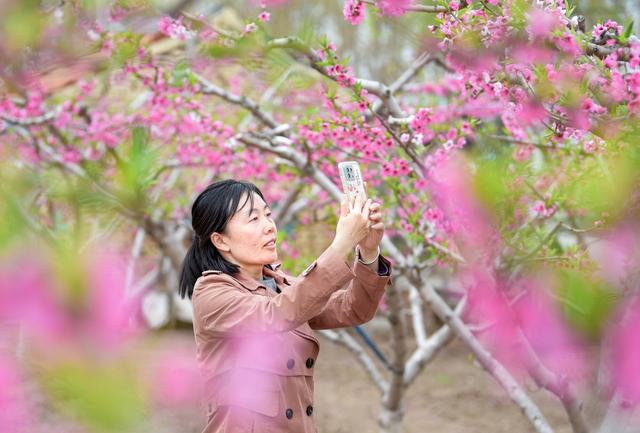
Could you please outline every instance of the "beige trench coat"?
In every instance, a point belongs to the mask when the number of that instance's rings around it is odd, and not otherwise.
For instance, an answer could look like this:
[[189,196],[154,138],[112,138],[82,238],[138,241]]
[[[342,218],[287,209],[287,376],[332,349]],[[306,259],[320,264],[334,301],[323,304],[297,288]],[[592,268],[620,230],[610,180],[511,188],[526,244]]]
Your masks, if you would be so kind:
[[[313,372],[319,349],[319,342],[312,330],[354,326],[368,321],[374,316],[390,277],[382,276],[355,260],[351,269],[343,259],[328,249],[297,278],[286,275],[277,268],[264,267],[263,274],[275,279],[278,291],[269,289],[242,271],[235,278],[219,271],[205,271],[195,284],[193,296],[194,326],[198,362],[204,379],[208,422],[203,433],[271,433],[278,432],[317,433],[313,413]],[[381,260],[391,273],[391,264],[381,255]]]

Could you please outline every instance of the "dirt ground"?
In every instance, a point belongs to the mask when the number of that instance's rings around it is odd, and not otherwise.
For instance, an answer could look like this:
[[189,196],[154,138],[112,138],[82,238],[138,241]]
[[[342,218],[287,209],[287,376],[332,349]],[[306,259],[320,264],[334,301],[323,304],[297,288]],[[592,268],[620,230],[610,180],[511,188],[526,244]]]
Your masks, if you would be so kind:
[[[481,367],[473,361],[463,344],[454,339],[423,371],[410,388],[406,400],[406,413],[402,427],[403,433],[433,432],[444,433],[527,433],[535,431],[516,406],[507,398],[499,387]],[[379,393],[355,359],[347,350],[321,338],[321,351],[316,365],[314,410],[320,433],[377,433],[377,421],[380,398]],[[139,431],[159,433],[200,433],[206,419],[198,407],[189,412],[162,411],[151,415],[148,421]],[[571,428],[559,401],[543,390],[530,390],[529,395],[538,405],[556,433],[571,433]],[[40,421],[38,431],[72,433],[78,431],[44,408],[39,415]],[[169,338],[188,350],[194,345],[192,334],[188,331],[173,331],[157,340]],[[585,412],[590,420],[598,420],[602,415],[602,404],[594,397],[585,401]],[[385,343],[386,332],[369,327],[369,331],[378,342]]]

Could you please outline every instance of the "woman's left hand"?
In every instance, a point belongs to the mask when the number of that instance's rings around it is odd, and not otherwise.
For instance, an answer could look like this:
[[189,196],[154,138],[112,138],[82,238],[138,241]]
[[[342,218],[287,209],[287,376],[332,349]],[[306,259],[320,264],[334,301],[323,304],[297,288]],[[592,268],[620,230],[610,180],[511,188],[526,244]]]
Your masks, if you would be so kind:
[[382,220],[381,202],[372,201],[371,205],[369,207],[369,220],[370,228],[369,232],[358,244],[360,251],[361,258],[365,261],[369,261],[375,258],[380,243],[384,235],[385,226]]

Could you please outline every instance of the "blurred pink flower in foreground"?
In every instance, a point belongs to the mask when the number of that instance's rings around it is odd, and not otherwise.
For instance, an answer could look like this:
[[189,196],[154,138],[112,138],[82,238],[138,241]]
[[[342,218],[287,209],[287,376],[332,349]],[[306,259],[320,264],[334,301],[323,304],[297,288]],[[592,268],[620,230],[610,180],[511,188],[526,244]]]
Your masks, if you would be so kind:
[[640,297],[636,296],[621,312],[618,319],[609,330],[607,340],[609,352],[609,360],[611,368],[611,391],[618,391],[623,399],[627,400],[634,406],[640,404],[640,376],[638,372],[640,365]]
[[565,25],[566,18],[558,11],[545,10],[533,7],[527,14],[528,22],[526,29],[532,39],[539,38],[544,38],[551,35],[556,29],[562,29]]
[[[467,323],[481,326],[482,330],[478,334],[478,338],[495,357],[518,377],[522,377],[531,365],[538,361],[548,370],[560,377],[565,377],[573,381],[580,381],[587,377],[587,356],[582,343],[562,317],[540,283],[531,279],[522,279],[508,288],[487,271],[479,267],[464,275],[464,284],[468,291],[468,308],[464,318]],[[512,301],[505,294],[514,292],[515,287],[518,292]],[[523,336],[534,355],[524,344]]]
[[452,224],[454,236],[458,245],[469,263],[480,259],[479,255],[483,253],[492,252],[499,246],[493,240],[495,233],[488,213],[473,194],[473,185],[469,172],[470,168],[465,164],[464,160],[453,153],[449,159],[436,166],[431,173],[430,193],[434,201]]
[[263,8],[267,7],[280,6],[285,4],[289,2],[289,0],[252,0],[252,3]]
[[625,291],[626,281],[634,278],[633,271],[637,272],[640,268],[640,242],[638,238],[637,231],[632,225],[626,224],[617,228],[598,242],[593,243],[589,250],[591,256],[599,265],[599,273],[610,285]]
[[142,294],[134,299],[125,299],[124,287],[125,281],[125,264],[117,254],[104,247],[99,251],[87,251],[76,264],[81,267],[80,272],[82,276],[80,297],[65,282],[45,258],[34,255],[17,254],[0,265],[0,321],[15,325],[24,332],[25,338],[30,339],[39,346],[62,352],[67,345],[93,350],[108,351],[125,342],[132,336],[136,324],[131,321],[136,315]]
[[163,354],[158,360],[153,368],[153,372],[152,376],[154,381],[152,387],[153,398],[161,405],[174,407],[181,406],[188,406],[200,404],[202,396],[202,380],[194,354],[192,352],[180,351],[168,354]]
[[136,328],[137,323],[132,320],[136,315],[141,299],[141,295],[134,299],[126,299],[125,294],[125,273],[126,265],[122,257],[115,252],[104,249],[89,254],[90,260],[87,260],[87,274],[88,294],[87,313],[84,319],[84,326],[89,338],[107,351],[115,348],[133,336],[135,332],[141,330]]
[[520,281],[519,288],[526,291],[514,304],[513,308],[519,325],[526,337],[528,342],[545,368],[556,374],[574,381],[584,380],[587,376],[587,355],[582,344],[577,335],[563,319],[559,310],[539,282],[529,278]]
[[28,427],[28,416],[29,412],[24,397],[23,383],[18,373],[16,364],[0,354],[0,431],[4,433],[14,433],[27,432],[31,431]]
[[56,289],[52,271],[41,259],[36,256],[17,255],[5,261],[0,265],[0,321],[20,326],[27,337],[32,337],[41,342],[50,342],[54,343],[64,337],[69,329],[69,322],[62,309],[62,304],[55,294],[60,292]]
[[515,314],[511,309],[502,291],[498,286],[494,276],[484,268],[477,266],[462,274],[463,284],[467,291],[468,298],[468,305],[463,318],[466,323],[482,327],[477,336],[484,346],[507,368],[513,372],[519,372],[523,363],[523,359],[517,345],[519,339]]
[[381,14],[386,15],[395,16],[399,16],[405,13],[407,8],[411,6],[413,2],[412,0],[378,0],[376,4],[380,10]]

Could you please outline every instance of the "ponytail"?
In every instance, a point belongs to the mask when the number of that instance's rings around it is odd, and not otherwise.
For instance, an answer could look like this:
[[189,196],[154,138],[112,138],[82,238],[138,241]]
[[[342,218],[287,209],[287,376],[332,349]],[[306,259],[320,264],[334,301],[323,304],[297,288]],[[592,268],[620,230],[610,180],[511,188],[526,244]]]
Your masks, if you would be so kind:
[[230,275],[236,275],[239,271],[239,266],[232,263],[223,258],[217,249],[209,239],[202,239],[194,234],[193,240],[182,262],[180,279],[179,284],[179,296],[184,299],[187,295],[191,299],[196,281],[202,274],[205,270],[218,270]]

